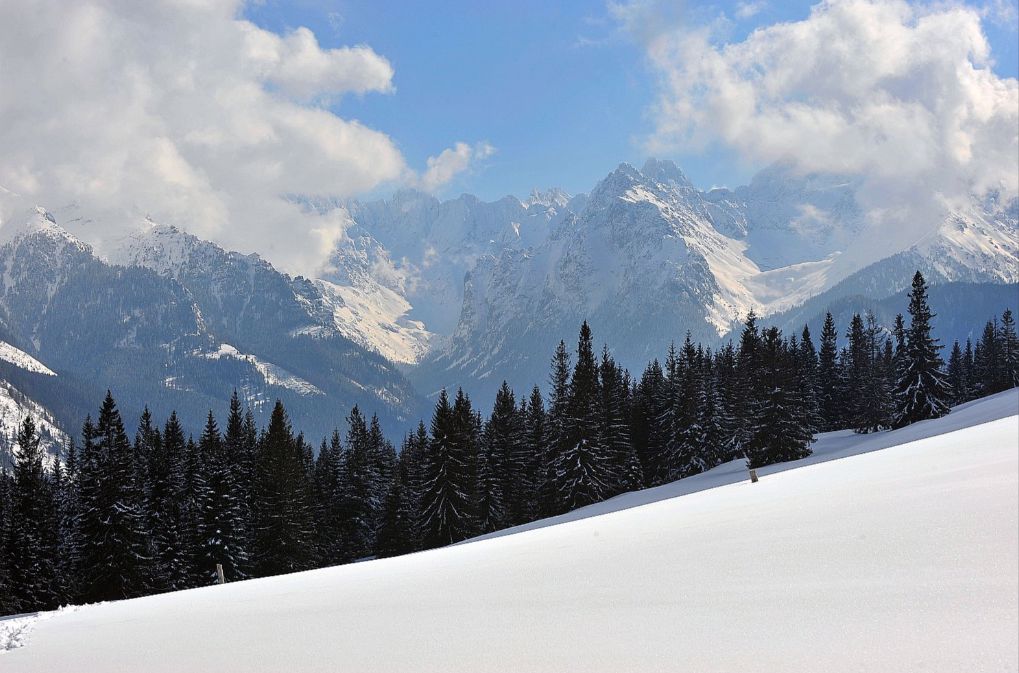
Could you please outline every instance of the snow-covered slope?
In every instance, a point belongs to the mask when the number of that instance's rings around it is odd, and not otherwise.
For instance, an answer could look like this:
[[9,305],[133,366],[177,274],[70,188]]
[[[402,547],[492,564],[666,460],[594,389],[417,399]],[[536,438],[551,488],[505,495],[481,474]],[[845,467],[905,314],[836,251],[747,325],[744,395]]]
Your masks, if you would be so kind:
[[35,358],[21,350],[6,342],[0,340],[0,360],[9,363],[26,371],[51,376],[56,376],[56,374],[42,363]]
[[10,457],[17,455],[19,448],[16,440],[18,432],[26,416],[31,416],[36,425],[42,446],[51,461],[61,453],[67,442],[67,436],[58,426],[53,414],[43,406],[20,391],[10,382],[0,378],[0,466],[9,466]]
[[464,294],[464,277],[483,256],[539,245],[565,216],[580,206],[584,198],[572,199],[560,189],[536,192],[523,202],[510,196],[488,204],[468,194],[446,202],[413,190],[398,191],[391,199],[372,202],[310,204],[319,209],[344,208],[351,223],[320,274],[323,293],[336,299],[335,319],[337,328],[351,339],[370,347],[398,362],[414,363],[452,332],[460,316]]
[[417,671],[783,671],[1013,671],[1019,669],[1019,459],[1019,399],[1014,391],[972,404],[941,420],[878,436],[830,435],[818,442],[831,460],[784,471],[768,470],[756,485],[745,480],[625,509],[605,505],[602,515],[405,557],[75,609],[0,622],[19,647],[0,656],[4,672],[73,670],[82,671]]

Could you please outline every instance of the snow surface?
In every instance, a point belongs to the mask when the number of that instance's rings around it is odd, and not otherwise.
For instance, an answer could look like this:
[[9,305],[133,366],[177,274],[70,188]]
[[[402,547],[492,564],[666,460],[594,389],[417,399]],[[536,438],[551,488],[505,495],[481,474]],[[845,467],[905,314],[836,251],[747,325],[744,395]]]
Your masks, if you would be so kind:
[[43,374],[49,376],[57,376],[54,372],[30,355],[6,342],[0,340],[0,359],[16,366],[30,372]]
[[21,647],[0,656],[3,671],[551,671],[1019,671],[1019,392],[1013,391],[962,407],[947,418],[868,438],[835,432],[819,440],[820,463],[765,469],[759,483],[739,482],[552,526],[403,557],[82,608],[36,623]]
[[[293,374],[279,366],[261,359],[254,355],[242,353],[232,345],[223,343],[215,352],[203,354],[204,358],[211,359],[230,358],[248,362],[262,377],[267,384],[281,386],[303,395],[319,395],[324,394],[322,390],[308,381]],[[173,387],[175,377],[170,377],[165,382],[168,387]]]
[[380,354],[392,362],[409,364],[417,362],[428,350],[436,335],[428,331],[421,321],[411,319],[408,315],[412,307],[405,297],[392,289],[375,282],[368,281],[359,286],[346,286],[319,279],[315,284],[320,291],[333,313],[334,323],[339,332],[353,341]]

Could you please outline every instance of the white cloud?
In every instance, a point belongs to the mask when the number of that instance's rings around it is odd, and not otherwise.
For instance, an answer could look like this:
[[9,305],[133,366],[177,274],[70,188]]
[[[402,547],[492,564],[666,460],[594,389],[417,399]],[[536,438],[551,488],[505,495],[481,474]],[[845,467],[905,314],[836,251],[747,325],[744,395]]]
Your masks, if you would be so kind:
[[766,7],[766,2],[760,0],[755,1],[746,1],[738,2],[735,11],[735,16],[740,19],[749,19],[761,12]]
[[433,191],[448,183],[457,175],[467,170],[476,162],[490,156],[495,152],[495,148],[484,142],[478,143],[472,146],[462,142],[457,142],[454,147],[446,149],[438,155],[427,159],[427,169],[421,176],[418,184],[424,191]]
[[1019,184],[1019,82],[995,75],[979,10],[955,5],[914,5],[896,0],[831,0],[816,5],[806,20],[761,27],[739,42],[719,43],[709,29],[673,28],[644,40],[650,59],[661,76],[660,97],[652,113],[657,127],[648,144],[651,151],[701,152],[719,144],[732,148],[748,160],[760,164],[783,160],[802,170],[864,175],[861,199],[883,234],[915,237],[939,217],[947,202],[995,188],[1015,197]]
[[[413,183],[418,179],[391,138],[356,121],[346,119],[322,106],[346,95],[393,91],[393,69],[387,60],[366,46],[325,49],[305,27],[279,36],[240,18],[242,1],[135,0],[37,0],[33,2],[0,2],[0,186],[0,223],[36,203],[55,209],[74,202],[94,223],[88,236],[101,245],[148,215],[244,252],[257,251],[288,270],[307,272],[316,267],[346,225],[342,214],[309,214],[283,195],[302,194],[345,198],[391,183]],[[429,183],[438,185],[445,173],[428,168]]]

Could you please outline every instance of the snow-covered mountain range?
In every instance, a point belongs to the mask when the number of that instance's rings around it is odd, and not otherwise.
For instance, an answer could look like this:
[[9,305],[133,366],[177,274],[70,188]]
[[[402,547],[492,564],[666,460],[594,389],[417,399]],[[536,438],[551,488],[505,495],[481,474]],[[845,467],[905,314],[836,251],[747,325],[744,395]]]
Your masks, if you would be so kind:
[[[334,306],[310,280],[280,273],[260,257],[235,253],[171,227],[146,222],[102,257],[60,225],[53,213],[40,209],[3,230],[6,240],[0,248],[0,336],[11,350],[0,349],[0,361],[20,358],[22,366],[10,374],[10,382],[51,410],[68,427],[77,427],[86,413],[94,411],[107,387],[113,389],[129,419],[147,405],[164,414],[175,408],[195,428],[209,409],[222,413],[234,388],[259,412],[267,411],[274,399],[283,398],[296,424],[318,435],[331,432],[355,403],[375,414],[390,428],[402,427],[417,408],[415,392],[388,360],[348,339],[335,327]],[[39,372],[41,367],[60,376],[48,377]]]
[[235,385],[256,405],[279,395],[292,404],[298,425],[307,418],[314,433],[328,431],[354,402],[379,413],[397,428],[426,411],[422,399],[443,387],[462,386],[485,399],[504,378],[519,389],[546,381],[549,355],[560,338],[572,344],[584,319],[624,366],[637,370],[687,333],[708,343],[721,339],[751,310],[790,324],[811,321],[829,305],[848,310],[847,298],[884,299],[902,290],[918,267],[934,282],[1019,283],[1019,200],[988,195],[948,208],[915,239],[878,236],[858,198],[860,180],[845,176],[795,173],[788,165],[772,166],[738,189],[698,190],[672,161],[649,160],[639,169],[623,163],[586,194],[571,196],[557,189],[487,203],[467,194],[446,202],[410,189],[373,203],[303,199],[306,207],[341,215],[348,225],[326,262],[311,278],[283,274],[261,257],[232,252],[173,227],[143,220],[132,234],[93,250],[88,243],[87,213],[40,210],[0,228],[0,323],[13,346],[61,374],[62,393],[46,392],[46,383],[32,383],[59,418],[79,416],[85,400],[95,403],[93,386],[119,386],[132,404],[170,405],[197,415],[224,402]]
[[[586,318],[625,365],[636,369],[686,332],[709,342],[726,334],[751,309],[764,316],[787,311],[822,293],[830,300],[857,294],[880,300],[904,288],[918,267],[934,282],[956,281],[1010,283],[1019,282],[1019,201],[1002,202],[993,194],[947,210],[916,239],[877,236],[857,198],[860,181],[843,175],[798,174],[785,165],[772,166],[738,189],[697,190],[673,162],[650,160],[640,170],[623,163],[588,194],[571,198],[559,191],[485,203],[467,195],[445,203],[417,193],[401,192],[389,201],[346,204],[352,224],[323,274],[335,296],[355,296],[363,305],[345,329],[349,335],[399,361],[418,363],[410,375],[424,393],[459,384],[488,393],[505,378],[520,386],[544,381],[550,351],[559,338],[572,342],[579,323]],[[358,320],[359,316],[383,316],[375,320]]]

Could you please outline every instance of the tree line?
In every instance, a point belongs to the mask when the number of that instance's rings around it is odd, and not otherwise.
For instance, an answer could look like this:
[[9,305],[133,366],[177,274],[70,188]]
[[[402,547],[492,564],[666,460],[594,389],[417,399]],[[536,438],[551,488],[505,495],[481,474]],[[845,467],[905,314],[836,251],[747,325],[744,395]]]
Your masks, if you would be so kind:
[[1019,344],[1011,311],[989,322],[977,344],[953,345],[946,367],[932,333],[925,281],[917,272],[910,295],[908,326],[901,314],[888,331],[869,316],[853,316],[841,349],[832,315],[827,315],[817,347],[808,329],[787,338],[776,327],[760,328],[751,312],[738,341],[713,350],[687,339],[635,377],[615,362],[607,346],[596,354],[591,328],[584,322],[573,353],[561,341],[553,354],[547,400],[538,385],[520,397],[504,382],[486,418],[463,391],[440,393],[431,419],[403,438],[400,452],[383,434],[376,417],[368,418],[355,406],[344,427],[321,441],[317,450],[292,427],[283,404],[277,401],[267,426],[260,429],[235,392],[223,428],[211,412],[198,439],[187,436],[175,412],[159,425],[146,409],[131,441],[112,394],[108,393],[96,417],[84,420],[80,442],[70,441],[61,459],[49,465],[30,416],[21,425],[13,470],[0,470],[0,614],[47,609],[63,604],[117,599],[212,584],[220,563],[228,580],[259,577],[433,548],[595,503],[623,492],[663,484],[739,458],[752,467],[807,457],[816,432],[850,427],[864,434],[945,415],[951,406],[1019,384]]

